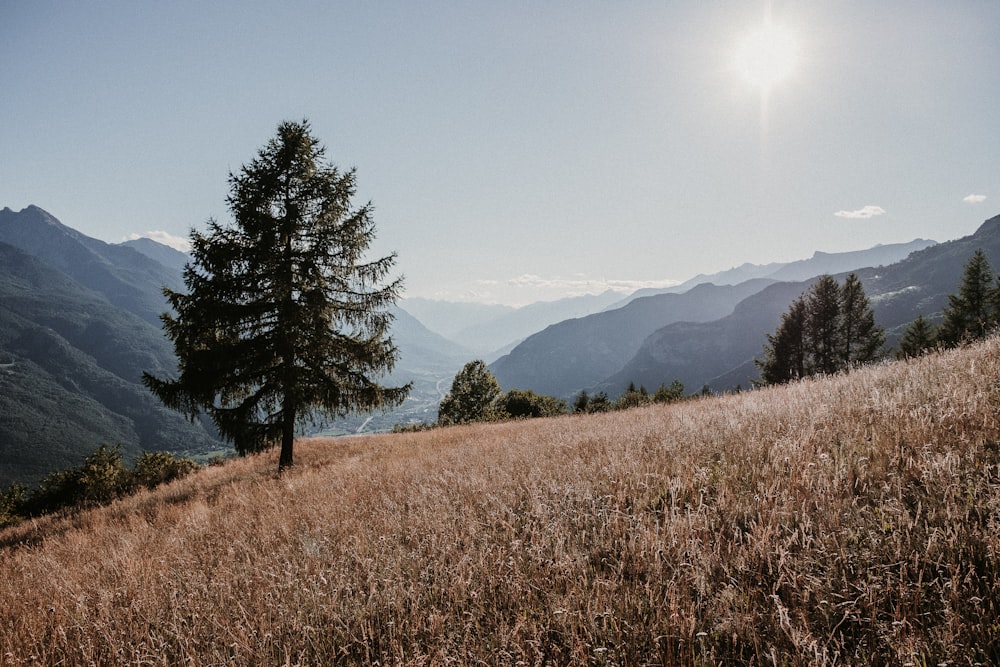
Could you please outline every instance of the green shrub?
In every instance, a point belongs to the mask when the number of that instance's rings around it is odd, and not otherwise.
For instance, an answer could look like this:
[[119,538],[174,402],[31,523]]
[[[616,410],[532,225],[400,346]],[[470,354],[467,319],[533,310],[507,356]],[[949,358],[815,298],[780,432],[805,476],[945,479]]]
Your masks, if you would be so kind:
[[102,445],[85,459],[81,466],[47,475],[36,489],[30,492],[23,486],[15,485],[0,497],[0,527],[15,523],[27,517],[67,510],[75,510],[105,505],[140,488],[151,488],[189,474],[199,467],[193,460],[177,457],[165,452],[145,453],[137,459],[133,469],[127,468],[123,462],[120,444],[113,447]]
[[31,514],[47,513],[66,508],[83,508],[106,504],[128,491],[130,475],[122,460],[120,444],[113,447],[102,444],[95,452],[85,458],[84,463],[79,467],[53,473],[45,477],[38,488],[31,496],[27,504]]
[[684,385],[679,380],[675,380],[668,386],[661,384],[654,394],[653,401],[657,403],[669,403],[678,401],[684,399]]
[[159,485],[186,476],[198,468],[197,464],[190,459],[176,457],[168,452],[160,452],[150,453],[143,453],[136,461],[131,474],[132,486],[136,488],[141,487],[152,489]]
[[0,495],[0,528],[17,523],[23,519],[23,513],[27,496],[27,488],[23,485],[15,483]]
[[565,413],[567,409],[567,402],[552,396],[538,394],[530,390],[513,389],[503,395],[499,402],[499,407],[511,417],[516,419],[523,418],[533,418],[553,416]]

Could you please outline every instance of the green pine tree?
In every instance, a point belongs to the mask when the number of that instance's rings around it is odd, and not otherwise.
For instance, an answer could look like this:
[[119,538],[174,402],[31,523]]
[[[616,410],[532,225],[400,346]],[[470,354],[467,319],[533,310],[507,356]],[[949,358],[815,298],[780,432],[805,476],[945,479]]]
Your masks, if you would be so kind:
[[872,307],[861,282],[855,274],[851,272],[841,289],[840,305],[841,309],[840,334],[842,347],[841,362],[844,368],[854,364],[871,362],[877,358],[885,341],[885,330],[876,324]]
[[812,287],[807,298],[806,331],[807,348],[811,361],[806,370],[810,373],[831,374],[843,369],[841,349],[841,328],[840,287],[831,275],[823,275]]
[[760,384],[778,384],[820,373],[830,374],[848,369],[853,364],[869,362],[877,358],[885,341],[885,331],[874,321],[874,313],[860,281],[855,274],[850,274],[842,287],[829,275],[821,276],[808,291],[799,296],[782,316],[778,329],[772,334],[767,335],[764,358],[755,361],[761,372]]
[[388,280],[395,254],[370,261],[364,255],[375,235],[371,204],[351,208],[356,189],[354,171],[342,172],[324,160],[325,152],[306,121],[281,123],[274,138],[238,174],[231,174],[228,204],[234,220],[230,226],[210,220],[207,233],[191,232],[193,262],[185,270],[186,293],[164,290],[173,311],[162,318],[179,360],[179,377],[164,380],[145,373],[143,382],[167,405],[193,416],[205,411],[240,453],[259,451],[281,443],[279,470],[292,466],[295,425],[320,413],[331,417],[401,404],[410,387],[384,387],[376,380],[392,369],[398,354],[390,336],[391,308],[401,290],[401,279]]
[[943,313],[944,318],[939,333],[939,338],[946,346],[954,346],[966,341],[984,337],[996,322],[994,276],[986,256],[981,249],[976,251],[965,265],[961,284],[958,294],[951,294],[948,298],[949,302]]
[[788,310],[781,317],[781,322],[774,334],[767,334],[764,360],[754,360],[760,370],[762,384],[779,384],[802,378],[806,375],[806,326],[807,308],[805,298],[800,296],[793,301]]
[[900,341],[897,357],[902,358],[909,358],[919,356],[935,346],[935,333],[933,327],[921,314],[907,327]]

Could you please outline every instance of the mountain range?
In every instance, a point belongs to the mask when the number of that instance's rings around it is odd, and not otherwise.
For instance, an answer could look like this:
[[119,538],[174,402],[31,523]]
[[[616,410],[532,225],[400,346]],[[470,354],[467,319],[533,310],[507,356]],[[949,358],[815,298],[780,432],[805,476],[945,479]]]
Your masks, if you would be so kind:
[[[691,280],[665,291],[624,296],[614,293],[516,308],[404,299],[396,309],[392,334],[402,356],[387,382],[414,382],[413,394],[399,410],[386,414],[359,414],[324,426],[327,433],[385,430],[399,423],[434,422],[438,404],[461,365],[492,350],[510,348],[489,366],[505,389],[521,388],[568,398],[583,388],[618,395],[630,381],[653,389],[679,378],[691,392],[707,385],[717,392],[749,387],[757,375],[753,359],[761,355],[766,334],[773,331],[786,308],[819,274],[857,272],[871,298],[877,319],[894,339],[918,313],[934,318],[958,286],[965,261],[979,247],[995,266],[1000,266],[1000,216],[986,221],[974,235],[942,244],[920,240],[852,253],[821,253],[795,263],[743,266]],[[112,245],[83,235],[34,205],[19,212],[0,210],[0,487],[13,481],[34,482],[48,472],[76,465],[100,443],[120,443],[128,456],[157,449],[190,454],[226,451],[208,424],[189,421],[159,404],[138,381],[143,370],[168,375],[177,367],[172,348],[161,329],[160,315],[167,307],[161,288],[183,289],[181,271],[189,256],[145,238]]]
[[888,265],[901,260],[913,252],[935,245],[935,240],[916,239],[907,243],[881,244],[868,249],[835,253],[815,251],[812,257],[795,261],[770,263],[762,265],[748,263],[712,274],[700,274],[673,287],[640,289],[617,303],[612,307],[620,307],[637,298],[664,293],[682,293],[700,284],[733,285],[759,278],[768,278],[775,281],[800,281],[824,274],[836,274],[862,267]]
[[[143,370],[166,377],[176,372],[176,356],[161,328],[160,314],[169,308],[161,288],[183,289],[182,269],[189,256],[145,238],[112,245],[79,233],[35,205],[18,212],[0,209],[0,489],[12,482],[34,483],[48,473],[74,466],[102,443],[120,444],[127,458],[149,450],[197,455],[230,450],[216,436],[210,424],[194,421],[166,408],[140,383]],[[415,384],[410,399],[391,415],[359,415],[328,425],[332,432],[351,432],[363,426],[386,429],[401,421],[434,421],[444,378],[450,379],[472,353],[430,331],[403,310],[397,309],[393,333],[402,358],[388,381]]]
[[[115,306],[102,294],[86,287],[36,257],[0,241],[0,416],[0,487],[14,481],[33,482],[52,471],[74,466],[101,443],[122,444],[126,455],[133,456],[143,451],[205,452],[221,448],[211,431],[199,422],[192,423],[176,412],[167,409],[140,385],[141,371],[167,373],[177,366],[171,349],[159,328],[125,308]],[[123,301],[136,306],[135,292],[125,293]]]
[[[678,323],[664,327],[646,338],[636,355],[617,372],[597,386],[612,395],[622,391],[631,382],[656,386],[665,378],[681,380],[686,386],[696,389],[706,385],[717,392],[749,387],[759,377],[754,359],[762,356],[766,333],[774,332],[792,300],[807,289],[813,280],[797,282],[777,283],[741,302],[730,316],[708,323]],[[887,330],[887,345],[894,345],[908,325],[920,314],[934,322],[948,303],[948,295],[958,293],[965,264],[977,249],[981,249],[993,267],[1000,267],[1000,215],[984,222],[973,235],[922,249],[888,266],[859,268],[855,272],[861,280],[870,299],[877,323]],[[832,275],[842,281],[847,272]]]
[[[909,243],[878,246],[869,250],[841,253],[816,252],[809,260],[763,265],[748,264],[716,274],[699,276],[680,285],[662,290],[643,290],[605,311],[554,325],[531,336],[489,366],[504,388],[526,388],[566,398],[584,389],[618,395],[632,382],[652,389],[679,379],[689,390],[705,386],[719,391],[748,386],[756,377],[753,356],[760,356],[765,334],[773,330],[788,304],[807,287],[800,281],[827,273],[841,273],[898,261],[915,253],[936,247],[935,242],[918,239]],[[670,335],[669,343],[655,344]],[[723,378],[730,371],[737,375]]]

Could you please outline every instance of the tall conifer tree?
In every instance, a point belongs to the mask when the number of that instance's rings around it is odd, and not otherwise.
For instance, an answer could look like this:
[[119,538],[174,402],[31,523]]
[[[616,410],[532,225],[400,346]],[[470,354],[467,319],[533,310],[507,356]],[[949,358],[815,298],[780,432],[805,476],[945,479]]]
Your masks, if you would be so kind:
[[944,318],[939,333],[940,340],[946,345],[956,345],[965,341],[984,337],[996,322],[994,284],[994,275],[985,254],[979,248],[972,256],[965,265],[959,293],[948,295],[949,303],[943,313]]
[[371,204],[351,208],[356,189],[354,171],[342,172],[324,161],[325,150],[311,133],[308,121],[281,123],[274,138],[237,174],[231,174],[228,204],[234,220],[231,226],[209,220],[207,233],[191,232],[193,262],[183,272],[187,294],[164,289],[174,313],[163,314],[166,333],[174,344],[179,361],[179,378],[166,380],[144,374],[144,383],[167,405],[193,416],[205,411],[241,454],[281,445],[279,470],[292,466],[295,426],[319,413],[331,416],[399,405],[410,387],[384,387],[378,381],[393,368],[398,352],[390,337],[391,307],[401,290],[401,278],[389,279],[395,254],[369,261],[364,254],[375,235]]
[[918,356],[933,348],[935,344],[935,334],[933,326],[921,314],[907,327],[899,343],[898,358],[910,358]]
[[831,275],[821,276],[808,291],[799,296],[782,315],[781,322],[774,334],[767,334],[764,359],[755,361],[761,372],[761,384],[778,384],[816,374],[831,374],[850,368],[851,364],[867,362],[876,359],[885,341],[885,330],[875,324],[874,314],[860,280],[852,272],[841,287]]
[[840,291],[841,311],[841,325],[842,362],[846,365],[869,362],[877,356],[885,341],[885,330],[876,325],[873,310],[859,278],[852,272],[846,279]]
[[807,325],[806,330],[807,348],[812,357],[811,372],[815,373],[832,374],[841,369],[841,326],[840,289],[835,279],[829,275],[823,275],[811,288],[807,302]]
[[773,334],[767,334],[767,343],[765,347],[765,359],[755,361],[761,372],[761,381],[765,384],[779,384],[802,378],[806,375],[806,340],[805,335],[807,311],[806,302],[803,296],[799,296],[782,315],[779,327]]

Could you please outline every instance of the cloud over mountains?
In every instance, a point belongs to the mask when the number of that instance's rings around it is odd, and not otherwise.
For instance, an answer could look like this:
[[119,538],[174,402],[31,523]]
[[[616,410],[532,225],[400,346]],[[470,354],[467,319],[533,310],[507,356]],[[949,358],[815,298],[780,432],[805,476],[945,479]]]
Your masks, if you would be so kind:
[[189,252],[192,247],[188,239],[172,235],[164,231],[152,230],[154,231],[147,231],[141,234],[134,233],[130,234],[123,240],[127,241],[136,240],[142,238],[148,238],[159,243],[183,252]]
[[835,216],[850,219],[869,219],[876,216],[884,215],[887,212],[882,207],[874,205],[867,205],[859,209],[850,211],[846,210],[841,210],[834,213]]

